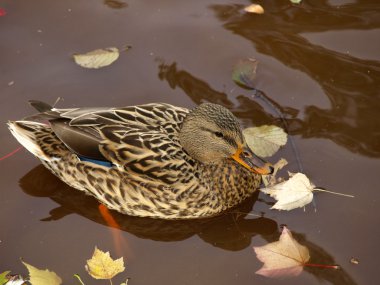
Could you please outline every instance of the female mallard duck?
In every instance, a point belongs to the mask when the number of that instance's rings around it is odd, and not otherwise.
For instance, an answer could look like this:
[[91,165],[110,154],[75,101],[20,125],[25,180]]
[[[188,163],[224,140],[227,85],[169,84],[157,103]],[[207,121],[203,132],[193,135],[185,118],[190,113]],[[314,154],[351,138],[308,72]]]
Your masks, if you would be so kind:
[[22,145],[39,158],[45,167],[67,184],[95,197],[109,208],[129,215],[168,219],[189,219],[213,216],[240,203],[257,189],[261,180],[261,175],[271,173],[273,169],[270,164],[257,157],[247,146],[238,121],[230,111],[220,105],[205,103],[191,110],[160,103],[120,108],[90,108],[56,109],[43,102],[31,101],[31,103],[40,113],[21,120],[8,123],[11,132]]

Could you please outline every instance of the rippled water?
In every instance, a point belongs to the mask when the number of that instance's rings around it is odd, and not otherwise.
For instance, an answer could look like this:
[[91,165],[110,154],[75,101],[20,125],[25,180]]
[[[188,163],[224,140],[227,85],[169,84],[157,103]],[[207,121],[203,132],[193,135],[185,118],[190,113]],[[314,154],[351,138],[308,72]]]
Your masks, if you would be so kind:
[[[120,284],[124,277],[131,277],[131,284],[378,284],[379,229],[378,220],[380,149],[380,4],[375,1],[305,1],[300,5],[293,5],[288,1],[261,1],[266,13],[262,15],[249,15],[242,12],[248,1],[180,1],[168,0],[146,1],[7,1],[0,4],[8,13],[0,18],[0,66],[1,122],[0,133],[1,157],[19,146],[6,128],[5,121],[19,119],[33,112],[26,102],[31,98],[52,103],[59,97],[65,98],[58,107],[87,106],[121,106],[154,102],[165,102],[190,108],[202,102],[220,103],[233,111],[244,127],[266,124],[284,125],[274,107],[281,110],[298,151],[302,169],[317,185],[336,191],[355,195],[354,199],[322,194],[315,195],[316,211],[312,205],[289,212],[278,212],[269,209],[273,201],[260,193],[240,207],[239,211],[246,214],[228,213],[216,218],[198,221],[171,222],[114,215],[122,230],[111,230],[100,215],[97,201],[65,185],[43,168],[25,149],[0,162],[1,179],[0,222],[0,271],[27,274],[20,262],[20,256],[37,267],[53,269],[64,279],[64,284],[77,284],[72,275],[77,272],[90,284],[108,284],[91,280],[83,267],[96,245],[116,257],[122,255],[126,260],[126,272],[115,278],[115,284]],[[278,239],[281,224],[286,224],[300,242],[310,248],[313,263],[340,264],[341,270],[307,268],[297,279],[273,280],[253,274],[262,265],[256,258],[252,248]],[[71,54],[109,46],[121,47],[128,44],[133,47],[111,66],[100,70],[87,70],[74,65]],[[260,61],[255,86],[272,104],[267,104],[252,92],[236,86],[231,79],[231,69],[239,59],[254,57]],[[270,160],[274,162],[284,156],[290,163],[288,170],[299,171],[295,154],[289,144]],[[352,256],[359,260],[358,266],[350,263]]]

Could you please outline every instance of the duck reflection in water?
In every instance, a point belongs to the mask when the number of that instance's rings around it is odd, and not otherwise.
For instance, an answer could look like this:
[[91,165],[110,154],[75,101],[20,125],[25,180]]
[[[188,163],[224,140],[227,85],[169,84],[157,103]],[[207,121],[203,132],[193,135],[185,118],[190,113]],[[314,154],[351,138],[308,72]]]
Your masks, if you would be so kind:
[[[263,236],[270,235],[277,231],[277,223],[270,219],[263,217],[258,217],[250,218],[249,213],[253,206],[257,198],[257,194],[247,200],[237,207],[217,217],[194,220],[176,220],[170,221],[157,219],[134,217],[125,215],[112,211],[112,216],[120,229],[141,238],[159,241],[178,241],[186,239],[197,234],[200,238],[214,246],[233,251],[244,249],[250,245],[252,237],[258,235]],[[53,221],[61,219],[70,214],[77,214],[87,218],[97,223],[108,225],[100,212],[98,208],[99,204],[94,198],[86,195],[80,191],[75,190],[59,180],[40,164],[20,179],[20,185],[24,192],[32,196],[41,197],[49,197],[61,206],[50,211],[50,216],[41,220],[45,221]]]
[[[281,232],[276,221],[263,217],[251,217],[250,211],[257,200],[258,193],[238,206],[217,217],[194,220],[164,220],[126,216],[112,210],[112,216],[119,229],[134,235],[140,238],[168,242],[185,240],[195,235],[199,236],[202,240],[211,245],[228,251],[240,251],[250,246],[253,238],[259,236],[268,242],[278,241]],[[60,205],[50,211],[50,215],[41,221],[53,222],[61,219],[70,214],[76,214],[100,224],[110,226],[103,217],[98,208],[99,204],[94,198],[72,188],[62,182],[40,164],[20,179],[19,183],[24,192],[35,197],[48,197]],[[304,270],[320,280],[325,280],[332,284],[356,285],[357,284],[344,269],[334,270],[323,270],[319,268],[305,267]],[[308,240],[306,236],[291,230],[294,238],[309,249],[311,258],[310,262],[322,264],[336,264],[335,260],[327,251],[316,244]]]

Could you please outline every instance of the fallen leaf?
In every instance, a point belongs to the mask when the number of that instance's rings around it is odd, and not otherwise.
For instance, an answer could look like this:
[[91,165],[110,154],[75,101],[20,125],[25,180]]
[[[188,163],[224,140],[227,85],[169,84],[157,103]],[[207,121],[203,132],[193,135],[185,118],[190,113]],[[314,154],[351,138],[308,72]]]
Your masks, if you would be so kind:
[[299,275],[310,258],[309,251],[306,247],[299,244],[292,236],[291,232],[284,226],[279,240],[260,247],[254,247],[254,250],[259,260],[265,264],[255,273],[269,277],[286,277]]
[[8,282],[8,280],[9,280],[7,276],[8,276],[8,274],[12,271],[6,271],[0,274],[0,285],[2,285]]
[[11,276],[9,280],[5,285],[26,285],[30,284],[30,283],[23,279],[23,277],[19,275],[15,275]]
[[58,285],[62,284],[62,279],[54,272],[47,269],[43,270],[41,270],[25,262],[21,262],[27,267],[29,274],[29,280],[32,285]]
[[233,81],[234,81],[239,85],[246,88],[253,89],[254,89],[254,85],[253,85],[255,77],[256,77],[256,73],[258,62],[259,61],[253,58],[248,58],[250,59],[242,60],[238,61],[235,65],[233,69],[232,76]]
[[287,135],[283,129],[279,127],[272,125],[265,125],[258,127],[253,127],[247,128],[243,130],[243,135],[244,135],[248,145],[258,156],[265,157],[272,156],[278,151],[280,147],[286,144],[287,140]]
[[108,47],[110,48],[100,49],[95,50],[84,54],[77,54],[73,55],[75,62],[79,65],[85,68],[97,69],[103,67],[107,66],[111,64],[118,59],[119,55],[119,50],[115,47]]
[[302,0],[290,0],[291,3],[296,4],[300,4]]
[[350,260],[350,263],[357,265],[359,264],[359,260],[356,258],[352,257]]
[[261,5],[257,4],[252,4],[244,8],[244,12],[245,11],[249,13],[262,14],[264,13],[264,9]]
[[276,177],[278,171],[288,164],[287,160],[283,158],[282,158],[277,162],[273,165],[273,167],[274,169],[272,174],[268,175],[262,175],[262,180],[264,184],[265,187],[271,186],[277,183],[280,178],[278,180]]
[[316,188],[306,175],[302,173],[289,173],[289,179],[274,185],[260,189],[264,193],[268,194],[272,197],[277,200],[276,204],[270,209],[285,210],[291,210],[297,208],[302,207],[308,204],[312,201],[313,197],[313,192],[318,191],[325,192],[337,195],[354,198],[354,196],[346,194],[335,192],[330,191],[320,188]]
[[269,195],[278,201],[271,209],[284,210],[291,210],[297,208],[302,207],[308,204],[312,201],[313,197],[313,191],[315,187],[306,176],[305,174],[301,173],[294,174],[289,174],[291,179],[265,188],[259,189],[263,192]]
[[125,269],[124,264],[123,257],[116,260],[112,259],[109,252],[104,252],[95,247],[95,250],[91,259],[87,260],[86,269],[91,276],[96,279],[110,279],[119,273],[123,272]]
[[7,14],[6,10],[0,7],[0,16],[5,16]]

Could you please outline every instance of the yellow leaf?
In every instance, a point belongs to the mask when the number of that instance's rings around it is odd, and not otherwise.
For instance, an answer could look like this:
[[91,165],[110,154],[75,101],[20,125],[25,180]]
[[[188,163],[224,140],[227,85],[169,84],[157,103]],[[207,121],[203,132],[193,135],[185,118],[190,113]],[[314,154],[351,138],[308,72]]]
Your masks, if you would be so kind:
[[29,280],[32,285],[58,285],[62,284],[62,279],[54,272],[47,269],[43,270],[41,270],[25,262],[21,262],[27,267],[29,274]]
[[244,12],[245,11],[249,13],[262,14],[264,13],[264,10],[262,6],[258,4],[252,4],[244,8]]
[[112,259],[109,252],[104,252],[95,247],[95,250],[91,259],[87,260],[86,269],[91,276],[96,279],[110,279],[119,273],[123,272],[125,269],[124,264],[123,257],[116,260]]
[[258,259],[264,263],[263,267],[255,273],[258,274],[269,277],[291,276],[295,276],[299,275],[310,258],[309,251],[306,247],[299,244],[292,236],[291,232],[285,227],[284,227],[281,235],[279,241],[273,242],[261,247],[254,247],[254,249]]
[[119,50],[115,47],[108,47],[110,48],[100,49],[95,50],[84,54],[76,54],[73,56],[76,63],[81,66],[85,68],[89,68],[96,69],[107,66],[111,64],[118,59],[119,55]]
[[287,135],[282,128],[272,125],[262,125],[264,126],[247,128],[243,130],[243,135],[244,135],[248,145],[256,155],[263,157],[271,156],[277,152],[280,147],[286,144],[287,140]]

